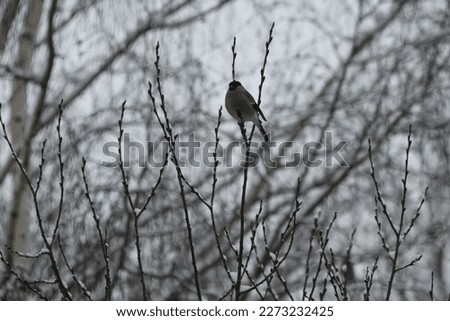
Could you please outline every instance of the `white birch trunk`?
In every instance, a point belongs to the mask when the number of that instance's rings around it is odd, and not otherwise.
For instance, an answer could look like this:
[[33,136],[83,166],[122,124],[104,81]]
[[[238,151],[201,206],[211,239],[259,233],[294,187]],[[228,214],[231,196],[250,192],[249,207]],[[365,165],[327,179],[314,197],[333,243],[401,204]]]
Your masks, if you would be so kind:
[[[13,250],[26,253],[30,251],[29,236],[29,227],[32,204],[31,205],[30,195],[21,172],[17,169],[14,173],[14,177],[13,181],[14,187],[13,199],[11,205],[11,212],[8,230],[8,244]],[[25,2],[27,12],[24,18],[19,41],[19,48],[14,67],[25,72],[30,70],[32,60],[35,49],[35,41],[43,9],[43,0]],[[13,145],[18,147],[23,145],[27,126],[27,110],[27,81],[19,79],[15,79],[13,83],[11,101],[11,137]],[[13,266],[28,270],[29,266],[28,260],[12,255],[10,259]],[[28,161],[30,156],[23,153],[19,155],[23,162],[26,169],[29,162]],[[21,149],[31,151],[31,148]]]

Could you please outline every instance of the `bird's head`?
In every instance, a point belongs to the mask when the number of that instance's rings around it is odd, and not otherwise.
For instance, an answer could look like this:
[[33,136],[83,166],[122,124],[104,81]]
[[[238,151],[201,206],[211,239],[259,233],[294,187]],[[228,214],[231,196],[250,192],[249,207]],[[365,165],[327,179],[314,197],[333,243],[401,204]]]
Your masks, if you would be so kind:
[[229,83],[229,90],[232,91],[236,89],[237,87],[242,86],[240,82],[235,80],[233,80],[233,81]]

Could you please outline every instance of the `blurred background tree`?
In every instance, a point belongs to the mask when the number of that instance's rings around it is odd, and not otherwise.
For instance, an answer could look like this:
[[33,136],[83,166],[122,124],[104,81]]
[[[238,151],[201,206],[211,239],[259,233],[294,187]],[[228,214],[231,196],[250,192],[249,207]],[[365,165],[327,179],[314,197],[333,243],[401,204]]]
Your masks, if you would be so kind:
[[[433,270],[434,299],[446,299],[450,291],[448,238],[450,201],[449,133],[450,129],[449,88],[450,1],[393,0],[387,1],[240,1],[224,0],[122,1],[1,1],[0,5],[0,101],[9,136],[33,184],[39,176],[41,141],[48,139],[38,201],[46,232],[51,235],[59,212],[61,187],[57,127],[59,100],[64,99],[61,127],[61,152],[64,163],[64,199],[58,231],[62,248],[55,245],[55,255],[67,287],[76,300],[86,297],[64,262],[61,248],[78,279],[86,286],[92,299],[104,299],[105,265],[97,230],[85,192],[81,169],[83,155],[87,159],[86,174],[91,195],[107,241],[110,261],[112,299],[143,299],[135,242],[134,217],[123,189],[120,169],[100,165],[109,160],[101,150],[106,142],[116,142],[122,101],[127,100],[123,128],[133,142],[156,142],[155,150],[145,149],[146,156],[161,160],[161,143],[164,139],[147,94],[147,81],[156,82],[154,45],[160,41],[160,67],[166,106],[174,132],[184,141],[192,132],[201,143],[214,141],[214,129],[231,75],[231,45],[237,37],[236,76],[256,98],[266,42],[271,23],[276,23],[267,66],[261,106],[274,142],[293,141],[292,151],[302,151],[303,144],[314,141],[325,147],[312,156],[324,160],[326,150],[332,149],[326,132],[332,132],[334,145],[341,140],[348,140],[341,153],[348,166],[335,163],[314,167],[281,165],[269,167],[262,164],[250,169],[246,205],[246,249],[250,248],[251,227],[263,199],[261,215],[267,229],[266,242],[260,229],[256,234],[257,255],[247,267],[254,280],[262,279],[274,264],[270,254],[275,251],[290,215],[299,176],[301,180],[299,222],[290,254],[278,271],[284,276],[265,283],[265,291],[247,293],[245,298],[290,299],[335,299],[319,249],[318,230],[326,230],[335,212],[339,214],[331,230],[328,246],[333,249],[335,264],[351,300],[363,300],[366,271],[378,259],[370,299],[384,299],[389,276],[389,256],[383,248],[374,216],[376,190],[372,181],[367,140],[371,138],[374,160],[384,200],[397,220],[401,215],[406,140],[410,123],[413,130],[409,165],[407,217],[412,218],[428,185],[427,199],[409,238],[405,239],[399,260],[406,264],[422,253],[424,257],[412,267],[399,272],[390,298],[400,300],[428,300]],[[182,206],[174,168],[170,163],[154,198],[139,219],[141,257],[150,300],[197,299],[196,295]],[[44,248],[31,195],[4,139],[0,146],[0,241],[15,251],[34,255]],[[190,214],[203,298],[220,299],[231,287],[217,248],[208,210],[187,187],[186,199]],[[218,166],[214,207],[220,240],[232,270],[234,254],[223,231],[225,226],[233,246],[238,242],[242,171],[237,167]],[[21,257],[3,248],[7,261],[28,280],[41,280],[34,285],[48,298],[61,299],[61,289],[42,280],[53,280],[46,253],[34,259]],[[136,147],[130,150],[130,162],[125,169],[133,203],[142,205],[159,175],[159,168],[140,166]],[[203,165],[183,168],[184,175],[207,200],[211,193],[212,169]],[[0,296],[4,299],[37,297],[13,278],[5,265],[1,266]],[[223,146],[242,138],[238,127],[228,114],[223,114],[219,140]],[[395,239],[383,222],[381,227],[389,244]],[[274,157],[283,152],[273,148]],[[321,215],[314,230],[314,219]]]

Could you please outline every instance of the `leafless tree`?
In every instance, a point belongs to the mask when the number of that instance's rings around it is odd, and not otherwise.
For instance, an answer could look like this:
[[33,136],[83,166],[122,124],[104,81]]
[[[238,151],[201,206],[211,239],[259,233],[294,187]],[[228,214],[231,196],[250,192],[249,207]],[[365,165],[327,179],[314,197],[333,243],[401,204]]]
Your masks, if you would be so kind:
[[[449,297],[448,256],[450,169],[449,72],[450,2],[413,0],[315,2],[307,1],[207,1],[193,0],[111,2],[86,0],[76,2],[7,0],[0,3],[0,92],[2,135],[0,162],[0,242],[7,245],[1,249],[0,294],[3,299],[98,299],[191,300],[205,299],[350,300],[440,300]],[[273,145],[257,145],[263,139],[247,125],[238,124],[221,109],[229,80],[236,78],[246,85],[266,115]],[[213,150],[209,159],[202,148],[195,166],[181,146],[191,138]],[[111,165],[118,153],[119,164]]]

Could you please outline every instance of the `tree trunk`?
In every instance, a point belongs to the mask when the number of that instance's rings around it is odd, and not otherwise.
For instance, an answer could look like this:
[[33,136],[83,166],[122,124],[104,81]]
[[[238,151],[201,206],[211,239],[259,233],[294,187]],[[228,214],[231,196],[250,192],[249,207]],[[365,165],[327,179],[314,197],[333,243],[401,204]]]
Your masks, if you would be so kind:
[[[18,168],[14,171],[14,177],[13,182],[14,186],[13,199],[11,203],[11,209],[7,240],[8,244],[13,250],[26,253],[30,250],[29,237],[29,226],[30,218],[29,201],[30,193],[28,192],[24,177]],[[35,48],[35,41],[43,9],[43,0],[25,2],[27,12],[22,23],[23,24],[19,40],[19,46],[17,58],[15,62],[15,68],[24,72],[29,71]],[[12,86],[11,107],[11,135],[12,143],[17,147],[22,147],[21,150],[31,151],[31,149],[25,149],[23,145],[27,126],[27,110],[27,80],[19,79],[15,79]],[[9,259],[13,266],[22,268],[26,270],[29,268],[28,260],[14,255],[10,255]],[[24,167],[27,168],[30,155],[26,151],[19,154],[23,162]]]
[[3,5],[5,6],[2,16],[1,14],[0,27],[0,55],[3,52],[6,44],[7,36],[9,32],[11,26],[18,11],[18,7],[20,2],[20,0],[9,0]]

